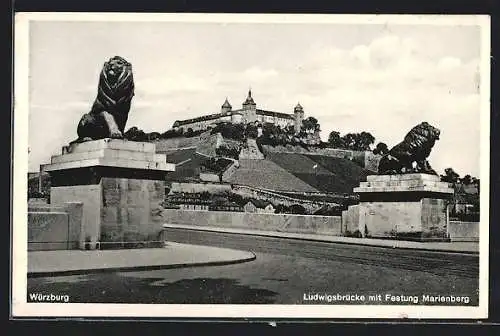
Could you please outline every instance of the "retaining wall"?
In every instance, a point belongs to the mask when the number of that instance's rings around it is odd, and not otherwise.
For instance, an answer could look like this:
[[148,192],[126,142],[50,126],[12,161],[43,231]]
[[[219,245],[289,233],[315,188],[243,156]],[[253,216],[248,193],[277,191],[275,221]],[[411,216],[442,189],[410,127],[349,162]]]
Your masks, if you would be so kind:
[[470,222],[450,221],[448,227],[448,231],[450,238],[452,242],[459,242],[457,241],[466,242],[479,242],[479,222]]
[[82,225],[83,204],[80,202],[68,202],[58,205],[31,205],[28,209],[28,251],[45,250],[57,250],[78,249],[83,244]]
[[[479,222],[473,222],[449,221],[447,231],[448,236],[452,242],[479,242]],[[365,236],[364,225],[361,225],[360,216],[364,216],[366,209],[357,205],[348,207],[348,209],[342,212],[342,232],[346,235],[355,235],[357,231],[360,236]]]
[[341,235],[341,216],[323,216],[303,215],[281,214],[267,214],[236,212],[202,211],[196,211],[165,209],[163,215],[166,224],[176,224],[206,226],[228,228],[237,228],[296,233],[323,234],[337,236]]
[[[233,185],[233,193],[237,194],[243,197],[248,197],[271,202],[276,206],[278,204],[282,204],[288,206],[299,204],[305,208],[309,213],[311,213],[322,207],[325,203],[311,201],[303,199],[297,199],[293,198],[270,191],[252,187],[239,185]],[[326,203],[333,206],[338,204],[332,203]]]
[[231,184],[201,183],[191,183],[171,182],[171,192],[197,193],[204,192],[211,192],[216,193],[220,192],[231,191]]
[[167,139],[161,139],[154,142],[156,146],[156,152],[162,152],[170,150],[191,147],[196,147],[202,140],[202,136],[191,137],[190,138],[182,137]]

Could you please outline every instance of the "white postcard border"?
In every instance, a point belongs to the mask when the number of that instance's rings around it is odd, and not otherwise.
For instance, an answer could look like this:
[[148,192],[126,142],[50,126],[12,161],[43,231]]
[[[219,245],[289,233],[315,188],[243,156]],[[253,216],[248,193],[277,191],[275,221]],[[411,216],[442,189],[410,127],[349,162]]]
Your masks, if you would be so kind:
[[[490,94],[490,17],[485,15],[365,15],[278,14],[167,14],[105,13],[16,13],[15,20],[14,104],[13,133],[13,158],[14,164],[12,194],[13,205],[12,240],[12,300],[11,313],[13,317],[109,317],[220,318],[371,318],[454,319],[476,319],[488,317],[489,270],[489,212],[484,210],[489,208]],[[27,303],[27,182],[28,160],[29,46],[29,21],[41,21],[164,21],[179,22],[298,23],[374,24],[443,25],[481,25],[481,87],[480,178],[483,182],[481,186],[480,250],[479,307],[434,306],[340,305],[226,305],[138,304],[42,303]]]

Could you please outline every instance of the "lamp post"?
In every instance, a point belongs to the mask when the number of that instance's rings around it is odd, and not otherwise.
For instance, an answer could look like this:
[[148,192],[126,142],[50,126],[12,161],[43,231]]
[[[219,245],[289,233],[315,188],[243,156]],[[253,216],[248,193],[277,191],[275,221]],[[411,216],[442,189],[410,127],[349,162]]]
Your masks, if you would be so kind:
[[39,171],[38,186],[38,190],[41,195],[42,193],[42,177],[43,169],[43,165],[40,165],[39,167]]

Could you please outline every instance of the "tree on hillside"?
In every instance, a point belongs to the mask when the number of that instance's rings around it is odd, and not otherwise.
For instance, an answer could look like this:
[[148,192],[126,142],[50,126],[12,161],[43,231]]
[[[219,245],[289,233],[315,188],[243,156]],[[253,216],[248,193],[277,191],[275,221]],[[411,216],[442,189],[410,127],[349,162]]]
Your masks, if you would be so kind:
[[364,132],[358,133],[348,133],[344,135],[341,139],[343,143],[343,148],[347,149],[359,151],[365,151],[370,150],[370,146],[374,143],[375,139],[373,135],[368,132]]
[[274,137],[275,133],[275,129],[274,124],[266,122],[266,123],[263,124],[262,132],[263,136],[271,138]]
[[160,139],[161,134],[158,132],[152,132],[147,134],[146,133],[146,137],[148,141],[155,141],[159,139]]
[[388,153],[389,151],[389,150],[386,144],[382,142],[379,142],[375,148],[374,147],[373,153],[375,154],[384,155]]
[[268,144],[273,146],[282,144],[286,144],[286,140],[284,136],[285,135],[281,129],[282,128],[271,123],[264,123],[262,133],[262,143],[264,144]]
[[303,120],[302,125],[303,130],[307,133],[308,133],[321,130],[320,129],[320,126],[317,119],[311,116]]
[[340,135],[340,132],[335,131],[331,131],[328,138],[328,143],[331,147],[336,148],[342,148],[344,145],[342,139]]
[[290,136],[296,135],[295,134],[295,129],[293,125],[287,125],[284,130],[285,134],[289,135]]
[[301,130],[305,131],[306,133],[310,128],[311,130],[311,124],[308,118],[302,121],[302,125]]
[[477,178],[468,174],[461,178],[460,181],[464,186],[472,186],[476,188],[479,195],[480,184],[480,180]]
[[241,149],[242,148],[231,146],[222,145],[218,147],[217,147],[215,151],[218,156],[225,157],[234,158],[232,159],[238,160]]
[[441,177],[441,181],[451,183],[457,183],[460,179],[460,177],[458,173],[457,173],[450,167],[451,168],[446,168],[444,172],[446,174],[439,176]]
[[355,133],[348,133],[341,137],[343,147],[344,149],[348,149],[355,150],[356,146],[356,139],[357,137]]
[[319,132],[317,133],[321,132],[320,124],[318,123],[317,122],[314,126],[314,132]]
[[289,207],[286,207],[288,206],[282,204],[278,204],[275,209],[275,213],[277,214],[282,213],[288,213],[289,211]]
[[243,141],[245,138],[245,126],[241,124],[234,124],[227,122],[223,122],[225,123],[220,123],[215,126],[210,132],[211,132],[211,134],[221,133],[221,135],[225,138],[231,139],[239,141]]
[[245,127],[241,124],[235,124],[233,130],[233,139],[242,141],[245,137]]
[[461,179],[461,183],[465,185],[470,185],[472,183],[472,179],[471,175],[468,174],[466,175]]
[[294,204],[289,207],[289,209],[290,213],[295,214],[306,214],[306,210],[302,205],[298,204]]
[[138,129],[138,128],[134,126],[128,129],[124,134],[125,139],[132,141],[137,141],[141,142],[143,141],[147,141],[147,137],[146,133],[142,130]]
[[258,137],[258,130],[256,125],[249,123],[246,127],[245,133],[248,138],[255,139]]
[[375,138],[371,133],[362,131],[358,136],[357,140],[357,144],[358,150],[370,150],[370,146],[374,143],[375,139]]
[[476,178],[477,177],[472,177],[472,185],[473,183],[476,187],[478,191],[478,195],[480,192],[480,179]]

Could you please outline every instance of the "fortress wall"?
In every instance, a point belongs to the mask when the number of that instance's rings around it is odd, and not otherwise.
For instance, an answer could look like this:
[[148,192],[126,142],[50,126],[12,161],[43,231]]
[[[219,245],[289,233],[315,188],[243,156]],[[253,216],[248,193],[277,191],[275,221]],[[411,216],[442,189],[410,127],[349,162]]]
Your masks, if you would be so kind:
[[255,159],[260,160],[264,159],[264,155],[260,151],[258,147],[255,139],[249,139],[251,138],[247,139],[247,147],[242,149],[242,150],[239,156],[240,159]]
[[202,135],[189,138],[181,137],[177,138],[165,139],[161,139],[154,142],[156,146],[156,152],[161,152],[178,149],[197,146],[202,140]]
[[197,144],[196,151],[198,153],[208,156],[212,156],[212,157],[216,156],[216,153],[215,149],[221,144],[222,140],[223,140],[221,135],[220,134],[216,134],[212,135],[208,134],[203,136]]
[[204,192],[218,193],[219,192],[231,191],[231,184],[199,183],[190,183],[172,182],[171,187],[171,192],[197,193]]
[[237,161],[233,161],[233,163],[226,169],[222,175],[222,181],[227,182],[228,180],[234,173],[239,167],[239,162]]
[[213,173],[200,173],[200,180],[208,182],[215,182],[215,183],[219,182],[219,177],[217,174]]

